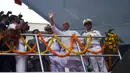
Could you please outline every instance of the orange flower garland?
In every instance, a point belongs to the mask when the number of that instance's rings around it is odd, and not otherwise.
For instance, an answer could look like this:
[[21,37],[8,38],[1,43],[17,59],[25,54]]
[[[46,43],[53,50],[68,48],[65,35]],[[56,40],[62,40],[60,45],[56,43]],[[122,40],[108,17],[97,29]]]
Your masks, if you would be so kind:
[[40,36],[43,43],[43,45],[44,43],[46,47],[50,49],[49,50],[56,56],[61,57],[69,56],[69,54],[70,54],[74,44],[73,38],[71,36],[70,40],[71,38],[70,42],[71,40],[70,49],[67,53],[63,54],[58,54],[53,50],[49,47],[51,46],[47,46],[49,45],[45,42],[44,38],[43,38],[41,33],[39,33],[39,38]]
[[[96,52],[90,51],[92,50],[84,49],[81,54],[83,54],[87,52],[93,53],[94,54],[98,54],[104,51],[105,45],[103,45],[101,50],[100,50]],[[75,34],[74,36],[75,38],[78,43],[82,48],[82,49],[85,48],[81,42],[79,40]],[[88,46],[85,47],[88,48],[89,48],[90,43],[88,41]],[[89,37],[91,37],[90,35]],[[91,39],[90,38],[90,40],[91,40]]]
[[12,49],[11,46],[7,43],[6,42],[7,47],[13,52],[19,54],[28,54],[32,52],[33,52],[36,47],[36,45],[35,43],[33,47],[31,48],[33,49],[28,50],[30,51],[24,52],[20,52],[14,49],[17,47],[15,45]]
[[[41,33],[38,35],[41,37],[43,45],[44,43],[47,48],[44,52],[41,53],[44,54],[44,53],[49,51],[50,50],[53,54],[57,56],[62,57],[68,56],[71,52],[75,54],[83,54],[87,52],[94,53],[92,54],[97,54],[103,52],[103,51],[105,47],[103,44],[102,49],[96,52],[94,52],[90,50],[88,50],[90,43],[89,44],[85,46],[79,41],[78,37],[74,34],[70,37],[71,41],[70,39],[71,44],[70,42],[70,48],[66,50],[68,50],[68,52],[64,54],[57,54],[54,50],[53,51],[50,47],[45,41]],[[33,52],[36,47],[36,42],[35,45],[31,48],[30,49],[30,50],[26,52],[18,52],[17,50],[13,50],[17,47],[15,45],[12,49],[10,45],[6,43],[6,44],[12,52],[20,54],[27,54]],[[74,40],[76,40],[81,48],[82,48],[82,51],[78,52],[72,51],[74,44]],[[55,40],[53,39],[58,37],[57,36],[54,36],[54,38],[53,37],[51,41]],[[24,42],[24,43],[27,47],[31,47],[26,45],[28,43]],[[63,43],[60,45],[63,46]],[[91,41],[91,39],[88,40]],[[73,37],[73,38],[72,39],[72,37]],[[112,37],[112,39],[113,39],[113,38]],[[22,40],[23,40],[23,39],[22,38]]]
[[86,50],[89,52],[93,54],[98,54],[103,52],[105,47],[105,45],[104,45],[101,47],[102,49],[96,52],[90,50]]

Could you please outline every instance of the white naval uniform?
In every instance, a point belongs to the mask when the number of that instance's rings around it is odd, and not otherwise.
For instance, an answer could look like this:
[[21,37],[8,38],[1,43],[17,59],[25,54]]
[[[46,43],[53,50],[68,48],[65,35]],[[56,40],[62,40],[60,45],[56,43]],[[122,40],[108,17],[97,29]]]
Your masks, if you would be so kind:
[[[68,56],[68,57],[65,57],[61,59],[63,60],[63,63],[64,63],[64,68],[67,65],[73,64],[73,65],[71,65],[71,67],[74,67],[78,69],[80,69],[78,68],[79,66],[76,66],[79,65],[79,63],[78,64],[74,64],[78,62],[81,62],[80,56]],[[76,34],[77,36],[80,36],[80,34],[77,31],[67,30],[66,31],[61,31],[59,29],[57,29],[57,27],[55,25],[54,26],[52,26],[52,29],[54,33],[56,33],[57,35],[61,35],[61,36],[72,36],[72,34]],[[61,39],[62,43],[64,43],[67,47],[70,47],[70,37],[61,37],[60,39]],[[74,51],[78,51],[77,45],[76,44],[74,44],[74,48],[73,49]],[[65,53],[64,48],[61,49],[63,53]],[[71,60],[71,62],[69,62]],[[76,62],[73,62],[76,61]],[[75,60],[73,61],[73,60]],[[74,66],[74,65],[76,65]],[[68,68],[70,68],[68,67]],[[82,64],[81,64],[82,65]],[[81,68],[81,67],[80,67]]]
[[[50,66],[51,72],[64,72],[65,71],[60,57],[54,56],[49,56],[51,62]],[[54,42],[51,46],[51,47],[55,52],[60,53],[61,49],[60,50],[60,46],[56,40],[54,38]],[[52,37],[46,37],[45,40],[46,41]],[[50,45],[50,41],[48,44]],[[58,63],[59,64],[56,63],[57,61]],[[50,53],[51,53],[51,52],[50,51]]]
[[[16,56],[15,55],[16,61],[16,72],[25,72],[26,70],[26,56],[20,55]],[[21,38],[19,39],[19,43],[16,49],[17,51],[21,52],[25,52],[26,50],[25,46]],[[17,24],[10,24],[8,28],[9,29],[14,29],[15,31],[16,25]]]
[[[89,57],[90,63],[93,68],[94,73],[95,72],[99,72],[99,71],[103,72],[107,72],[107,71],[104,59],[103,57]],[[92,47],[88,49],[95,52],[96,52],[100,50],[101,50],[100,42],[101,38],[92,38],[91,45]],[[88,32],[87,31],[83,33],[83,36],[87,36],[89,33],[91,36],[100,37],[101,35],[101,33],[99,31],[95,30],[92,30]],[[88,54],[93,55],[92,53],[88,53]],[[102,55],[102,53],[97,54],[100,55]]]

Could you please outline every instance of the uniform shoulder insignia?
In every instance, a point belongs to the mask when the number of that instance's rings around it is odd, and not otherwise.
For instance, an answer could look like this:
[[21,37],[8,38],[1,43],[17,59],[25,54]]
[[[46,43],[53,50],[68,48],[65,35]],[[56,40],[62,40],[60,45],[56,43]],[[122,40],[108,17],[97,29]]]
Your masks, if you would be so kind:
[[94,29],[92,29],[92,33],[96,33],[96,30]]
[[84,33],[88,33],[85,31],[84,31],[80,34],[83,35]]

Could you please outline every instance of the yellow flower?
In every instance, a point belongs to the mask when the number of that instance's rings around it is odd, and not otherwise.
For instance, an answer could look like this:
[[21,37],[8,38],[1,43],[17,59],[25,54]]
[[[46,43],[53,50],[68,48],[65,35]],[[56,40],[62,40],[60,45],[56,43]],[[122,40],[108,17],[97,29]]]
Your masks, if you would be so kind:
[[86,35],[89,37],[91,37],[91,34]]
[[117,49],[115,48],[112,50],[115,52],[117,52]]
[[113,40],[114,40],[114,38],[110,38]]
[[116,44],[114,44],[114,47],[116,47]]
[[111,34],[111,38],[112,37],[115,35]]
[[108,41],[107,43],[106,41],[106,45],[109,45]]
[[116,36],[116,34],[113,35]]
[[110,46],[108,47],[111,49],[114,47]]
[[115,40],[112,40],[112,42],[115,42]]
[[109,42],[109,44],[112,44],[112,42]]
[[109,36],[112,34],[108,33]]
[[108,39],[106,36],[105,40],[107,41]]
[[108,39],[111,40],[111,38]]

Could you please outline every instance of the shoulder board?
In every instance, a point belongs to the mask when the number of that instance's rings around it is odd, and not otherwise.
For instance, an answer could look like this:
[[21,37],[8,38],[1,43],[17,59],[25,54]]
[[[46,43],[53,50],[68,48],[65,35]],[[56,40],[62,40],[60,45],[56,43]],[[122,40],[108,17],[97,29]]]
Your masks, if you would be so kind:
[[83,34],[88,32],[84,31],[83,31],[81,35],[83,35]]

